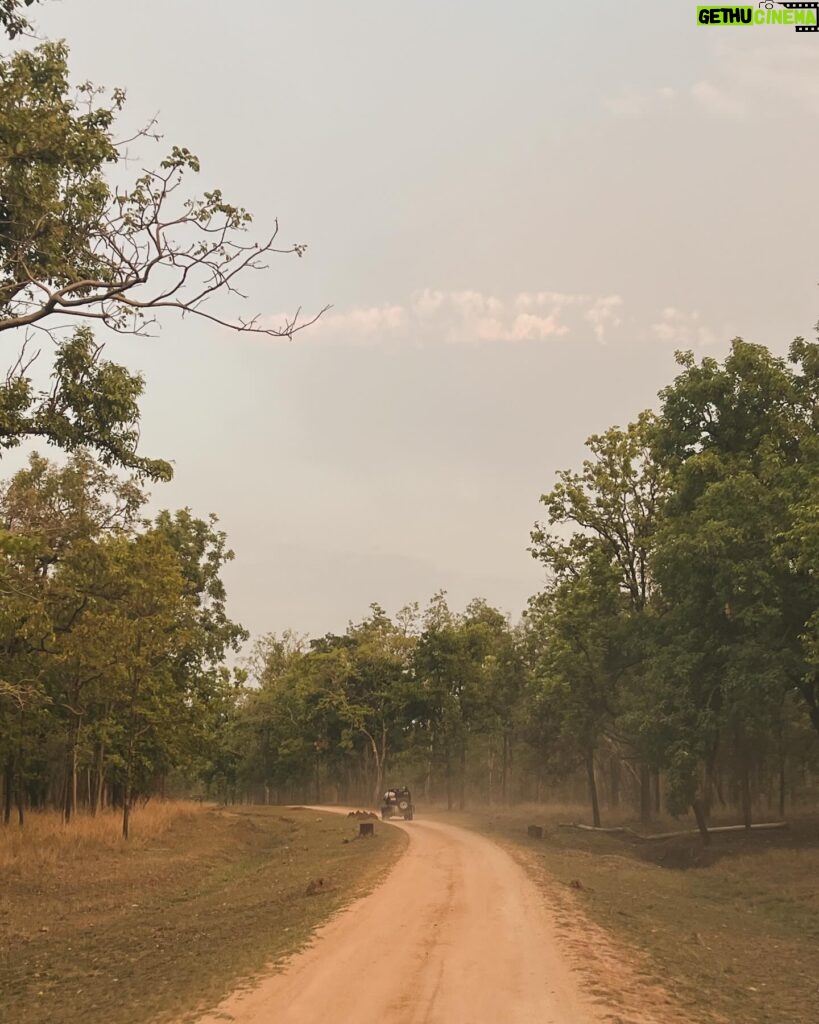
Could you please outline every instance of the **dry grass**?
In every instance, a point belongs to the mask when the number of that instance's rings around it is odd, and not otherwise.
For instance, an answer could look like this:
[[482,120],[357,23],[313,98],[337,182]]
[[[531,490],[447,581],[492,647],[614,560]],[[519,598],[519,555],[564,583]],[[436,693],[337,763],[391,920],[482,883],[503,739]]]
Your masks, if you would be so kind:
[[[0,1020],[22,1024],[145,1024],[190,1018],[196,1009],[215,1004],[241,981],[300,946],[326,917],[376,882],[400,852],[407,838],[400,830],[377,824],[375,840],[353,841],[359,825],[337,815],[281,808],[241,807],[225,811],[201,806],[149,805],[134,816],[134,838],[126,844],[119,840],[115,816],[78,820],[64,829],[53,816],[31,817],[21,838],[16,827],[0,830],[3,869],[0,890]],[[324,879],[317,896],[312,881]]]
[[150,802],[133,810],[131,818],[131,838],[126,842],[121,837],[121,811],[106,811],[96,816],[80,814],[66,825],[57,811],[33,812],[27,814],[24,829],[14,824],[0,828],[0,872],[22,879],[48,872],[59,872],[72,865],[83,863],[98,856],[143,847],[166,834],[174,824],[205,812],[204,805],[193,802],[168,802]]
[[[694,836],[639,845],[613,836],[556,828],[558,822],[588,821],[588,811],[579,807],[527,807],[479,814],[463,820],[519,851],[538,879],[578,913],[585,914],[633,951],[648,984],[659,984],[700,1023],[717,1019],[735,1024],[816,1024],[819,1014],[819,818],[794,819],[788,831],[752,834],[738,833],[715,835],[707,848]],[[543,842],[526,838],[527,824],[545,825]],[[687,828],[686,822],[656,821],[653,831]]]

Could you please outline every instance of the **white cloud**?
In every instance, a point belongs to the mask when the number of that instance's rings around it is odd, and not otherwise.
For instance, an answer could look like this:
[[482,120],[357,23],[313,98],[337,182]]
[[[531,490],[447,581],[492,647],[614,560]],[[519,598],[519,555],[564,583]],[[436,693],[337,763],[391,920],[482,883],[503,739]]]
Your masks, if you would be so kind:
[[661,313],[659,320],[651,325],[651,330],[655,337],[662,341],[672,343],[679,349],[696,349],[712,347],[722,338],[732,336],[729,327],[720,333],[702,323],[698,312],[687,313],[672,307],[666,307]]
[[367,339],[396,333],[404,326],[406,319],[406,311],[401,305],[383,305],[366,308],[354,308],[348,311],[337,312],[331,311],[323,315],[310,330],[322,335],[345,336]]
[[609,329],[619,327],[622,321],[619,314],[623,304],[622,296],[616,295],[610,295],[596,299],[593,305],[588,309],[584,315],[585,320],[592,324],[596,336],[599,342],[604,341],[606,333]]
[[624,300],[618,295],[595,296],[584,293],[568,293],[549,290],[520,291],[505,299],[473,289],[450,291],[427,288],[413,294],[406,304],[388,304],[329,311],[301,337],[305,340],[310,337],[347,343],[374,343],[391,340],[422,344],[440,342],[455,344],[486,343],[532,343],[562,338],[572,333],[588,336],[590,326],[597,340],[602,342],[608,332],[621,324],[620,311]]
[[[538,313],[515,311],[519,296],[510,303],[506,303],[494,296],[487,296],[475,291],[449,293],[449,309],[445,308],[440,322],[447,340],[454,343],[485,342],[519,342],[543,340],[551,336],[564,336],[570,329],[559,321],[559,303],[552,302],[547,313],[543,316],[545,301],[536,304]],[[535,293],[544,296],[551,293],[545,293]]]
[[558,309],[591,301],[588,295],[577,293],[562,293],[551,291],[539,291],[537,292],[522,292],[515,296],[514,305],[518,308],[524,310],[547,307]]
[[476,291],[451,292],[448,298],[454,307],[462,312],[463,316],[467,319],[473,316],[481,316],[486,314],[495,317],[503,313],[503,302],[492,296],[485,296],[481,293]]
[[487,341],[504,341],[508,342],[542,340],[551,336],[561,337],[569,333],[569,327],[560,323],[555,315],[543,317],[528,313],[518,313],[508,325],[496,318],[480,319],[477,324],[477,339]]
[[425,289],[413,296],[412,308],[414,312],[420,316],[424,317],[433,315],[438,311],[445,300],[445,296],[442,291],[430,289]]

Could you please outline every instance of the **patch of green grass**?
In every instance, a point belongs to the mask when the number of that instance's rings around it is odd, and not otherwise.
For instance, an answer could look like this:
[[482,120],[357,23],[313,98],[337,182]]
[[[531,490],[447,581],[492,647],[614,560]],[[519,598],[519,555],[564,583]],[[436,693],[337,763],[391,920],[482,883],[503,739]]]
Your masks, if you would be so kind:
[[400,830],[377,824],[375,838],[357,841],[358,823],[330,813],[280,808],[241,808],[183,813],[161,836],[135,846],[101,847],[84,861],[74,858],[32,872],[7,870],[0,896],[0,1019],[25,1024],[137,1024],[192,1017],[197,1009],[214,1004],[243,980],[302,945],[319,923],[374,883],[403,850],[407,838]]
[[[708,1020],[711,1011],[732,1024],[815,1024],[819,1019],[819,821],[808,819],[796,822],[788,831],[746,835],[742,833],[713,836],[711,847],[703,848],[697,836],[645,844],[557,827],[557,818],[540,808],[473,815],[464,822],[525,853],[525,860],[546,884],[563,883],[579,907],[594,920],[646,955],[649,973],[700,1020]],[[527,824],[546,824],[543,842],[526,838]],[[572,881],[580,882],[582,889],[567,888]]]

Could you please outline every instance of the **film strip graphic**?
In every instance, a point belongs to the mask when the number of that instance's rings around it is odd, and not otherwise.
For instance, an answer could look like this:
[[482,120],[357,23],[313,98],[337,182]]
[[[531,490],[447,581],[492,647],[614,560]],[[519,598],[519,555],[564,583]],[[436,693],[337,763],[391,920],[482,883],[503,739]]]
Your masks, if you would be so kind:
[[781,0],[777,0],[779,6],[792,10],[811,10],[815,11],[817,24],[811,25],[795,25],[795,32],[811,32],[816,33],[819,29],[819,0],[815,2],[781,2]]

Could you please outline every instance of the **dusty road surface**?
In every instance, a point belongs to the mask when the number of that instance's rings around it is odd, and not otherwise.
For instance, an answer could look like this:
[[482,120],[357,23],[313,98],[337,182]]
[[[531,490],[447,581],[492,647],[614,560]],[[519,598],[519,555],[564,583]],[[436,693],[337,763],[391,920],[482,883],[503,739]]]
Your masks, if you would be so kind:
[[382,885],[320,929],[311,947],[291,959],[282,971],[263,978],[253,990],[236,993],[204,1017],[199,1024],[397,1024],[591,1024],[606,1019],[603,1009],[584,996],[582,976],[570,969],[559,951],[554,926],[541,894],[519,866],[503,849],[479,835],[445,824],[418,820],[404,825],[410,836],[410,847]]

